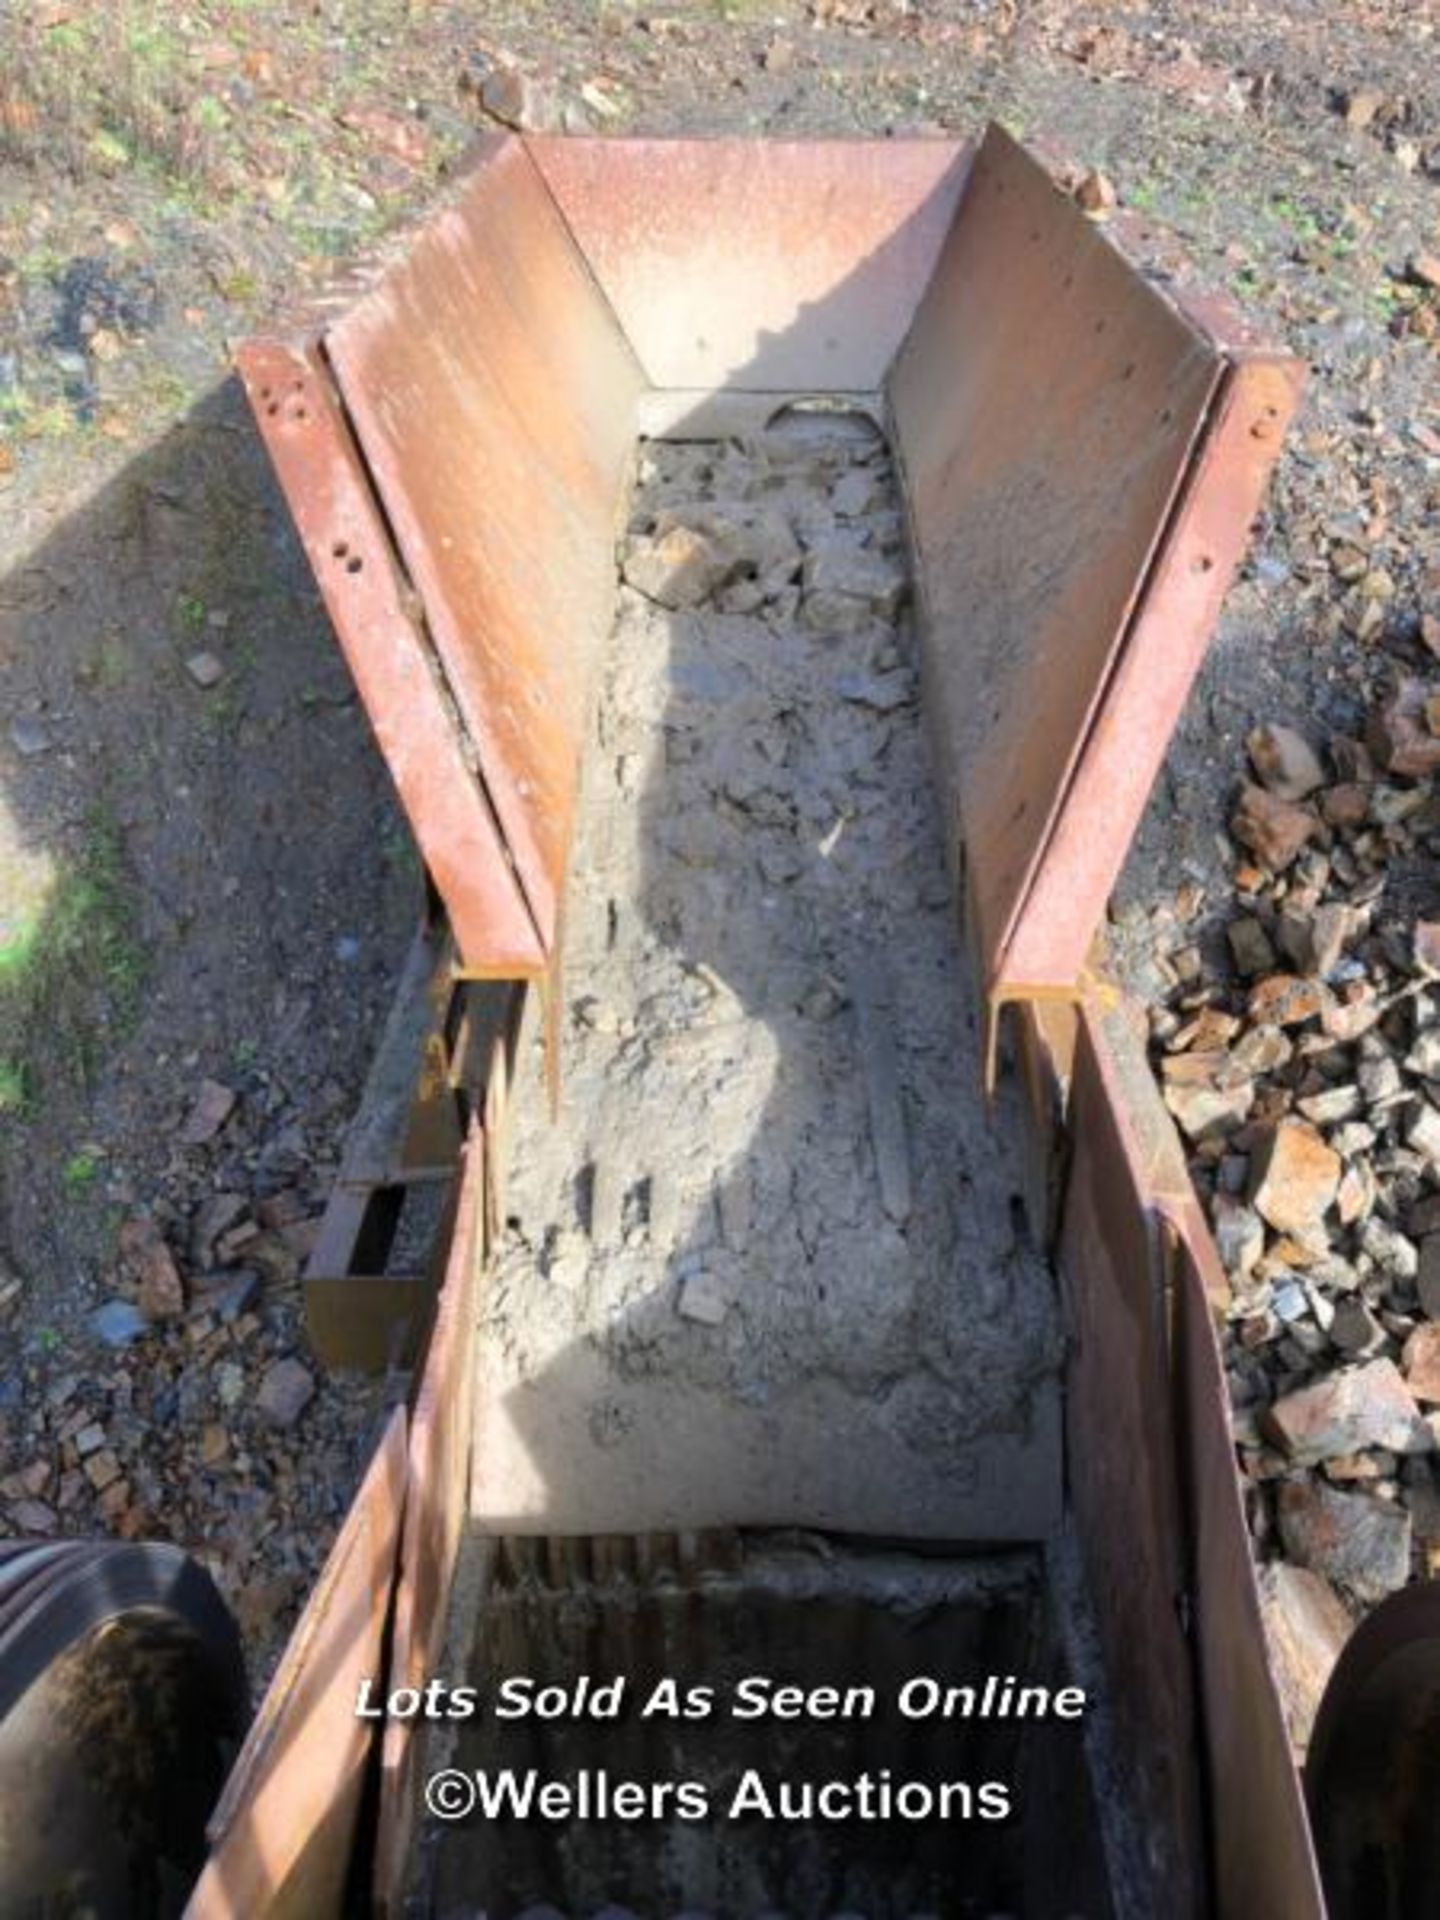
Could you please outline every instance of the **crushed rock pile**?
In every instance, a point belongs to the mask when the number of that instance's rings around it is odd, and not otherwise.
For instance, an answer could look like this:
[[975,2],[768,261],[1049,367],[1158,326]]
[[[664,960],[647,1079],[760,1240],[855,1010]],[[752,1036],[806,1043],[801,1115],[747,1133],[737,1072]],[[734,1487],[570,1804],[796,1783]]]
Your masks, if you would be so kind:
[[1166,1103],[1185,1140],[1231,1287],[1225,1355],[1236,1442],[1269,1624],[1297,1743],[1303,1745],[1319,1684],[1356,1615],[1413,1579],[1440,1575],[1440,918],[1434,919],[1440,835],[1440,696],[1413,675],[1397,674],[1370,708],[1362,730],[1317,743],[1288,725],[1263,724],[1248,736],[1249,771],[1232,810],[1233,900],[1217,931],[1199,886],[1187,886],[1152,919],[1162,949],[1154,962],[1168,991],[1150,1013],[1153,1059]]

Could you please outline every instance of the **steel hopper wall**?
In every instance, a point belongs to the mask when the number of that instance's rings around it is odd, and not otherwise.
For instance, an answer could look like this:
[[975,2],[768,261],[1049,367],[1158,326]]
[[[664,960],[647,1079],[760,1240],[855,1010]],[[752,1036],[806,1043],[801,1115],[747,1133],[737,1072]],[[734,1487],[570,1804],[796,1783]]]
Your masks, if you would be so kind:
[[[1295,364],[1228,333],[1214,306],[1191,307],[1149,283],[1013,141],[992,127],[975,153],[948,142],[486,140],[445,205],[423,222],[380,277],[307,344],[256,343],[241,353],[252,398],[425,857],[449,909],[467,971],[515,978],[543,972],[555,950],[591,673],[612,609],[616,523],[641,410],[679,430],[713,392],[767,406],[797,392],[888,393],[917,552],[929,714],[938,770],[966,856],[972,930],[990,1000],[1075,996],[1100,917],[1195,671],[1299,387]],[[314,405],[274,404],[291,376],[315,384]],[[399,608],[375,605],[370,585],[395,576]]]
[[970,149],[949,141],[596,140],[531,137],[527,144],[655,388],[702,396],[724,388],[759,393],[872,393],[879,389],[935,265],[964,180]]
[[888,386],[912,522],[921,592],[925,692],[937,767],[952,812],[953,850],[963,867],[973,942],[991,1000],[1075,996],[1101,918],[1204,648],[1299,388],[1298,368],[1283,356],[1232,348],[1216,329],[1215,309],[1190,310],[1147,281],[1024,149],[993,126],[980,145],[938,264]]
[[237,357],[240,374],[367,715],[435,884],[446,901],[461,952],[498,973],[519,978],[542,971],[546,956],[465,736],[454,724],[453,705],[418,607],[317,343],[303,338],[265,337],[244,344]]
[[522,142],[505,138],[488,144],[457,198],[426,224],[377,286],[329,328],[325,345],[431,632],[542,939],[552,944],[570,838],[580,749],[596,653],[608,628],[614,586],[613,541],[632,445],[641,374]]

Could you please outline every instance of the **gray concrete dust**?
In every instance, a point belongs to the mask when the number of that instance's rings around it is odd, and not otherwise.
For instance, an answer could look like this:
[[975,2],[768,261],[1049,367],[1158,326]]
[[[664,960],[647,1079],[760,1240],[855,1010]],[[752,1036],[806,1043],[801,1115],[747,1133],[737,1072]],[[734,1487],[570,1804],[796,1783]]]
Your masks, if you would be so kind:
[[522,1064],[505,1242],[486,1284],[472,1506],[486,1526],[572,1532],[771,1522],[958,1539],[1039,1538],[1060,1509],[1057,1316],[1049,1274],[1020,1225],[1018,1143],[981,1102],[977,1034],[920,727],[903,525],[885,441],[857,416],[791,412],[747,442],[646,443],[621,560],[622,583],[597,706],[567,906],[563,1108],[553,1127],[538,1082],[538,1045]]

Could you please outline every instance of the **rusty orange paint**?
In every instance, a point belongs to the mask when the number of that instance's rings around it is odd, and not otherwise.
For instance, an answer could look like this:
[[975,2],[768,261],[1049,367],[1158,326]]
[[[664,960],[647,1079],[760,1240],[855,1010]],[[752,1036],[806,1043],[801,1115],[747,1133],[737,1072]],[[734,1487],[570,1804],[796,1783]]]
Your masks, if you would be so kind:
[[973,922],[971,934],[991,1001],[1078,995],[1091,944],[1202,652],[1299,388],[1295,364],[1278,355],[1241,359],[1207,328],[1203,303],[1180,303],[1146,280],[1017,143],[992,127],[977,152],[953,226],[888,385],[916,546],[928,718]]
[[[455,1230],[410,1426],[406,1473],[408,1494],[399,1561],[388,1684],[392,1688],[422,1686],[440,1670],[452,1581],[468,1504],[478,1266],[482,1249],[486,1143],[479,1126],[473,1127],[462,1160]],[[403,1885],[415,1820],[422,1730],[401,1719],[386,1723],[381,1742],[381,1774],[374,1861],[374,1906],[377,1913],[393,1915],[402,1911]]]
[[382,1656],[405,1499],[406,1421],[403,1409],[395,1410],[300,1618],[209,1824],[210,1855],[186,1907],[187,1920],[310,1920],[340,1912],[373,1736],[372,1725],[355,1714],[361,1683],[383,1679]]
[[[1269,351],[1224,302],[1147,280],[1006,135],[992,127],[976,150],[939,142],[773,143],[487,139],[444,203],[347,309],[298,339],[255,342],[240,355],[248,391],[386,758],[456,932],[465,973],[559,983],[561,908],[595,662],[610,622],[617,526],[641,407],[679,432],[699,398],[805,392],[886,393],[917,551],[926,704],[989,1004],[1081,1002],[1080,1020],[1032,1018],[1035,1115],[1048,1131],[1059,1078],[1073,1063],[1059,1260],[1079,1342],[1068,1408],[1073,1484],[1095,1583],[1118,1598],[1105,1629],[1130,1765],[1170,1849],[1155,1894],[1172,1911],[1201,1911],[1208,1868],[1225,1900],[1242,1881],[1210,1850],[1184,1756],[1210,1737],[1213,1805],[1250,1861],[1262,1840],[1212,1770],[1252,1752],[1284,1831],[1282,1863],[1263,1884],[1307,1914],[1306,1862],[1257,1669],[1253,1595],[1202,1320],[1224,1288],[1176,1139],[1121,1006],[1086,995],[1090,947],[1300,390],[1296,363]],[[497,1222],[506,1065],[498,1057],[466,1159],[459,1223],[411,1427],[391,1680],[410,1685],[434,1669],[466,1503],[476,1265]],[[385,1734],[375,1888],[381,1910],[397,1909],[415,1812],[416,1740],[398,1724]],[[1196,1567],[1202,1592],[1199,1686],[1174,1605]],[[1226,1685],[1252,1688],[1244,1711],[1225,1707]]]
[[1036,859],[1020,911],[992,969],[991,989],[1010,999],[1078,978],[1210,637],[1300,390],[1300,372],[1295,362],[1278,357],[1248,358],[1226,368],[1222,386],[1081,748],[1051,832]]
[[258,424],[366,712],[432,876],[449,905],[457,943],[466,959],[524,977],[543,970],[544,952],[491,808],[454,725],[443,682],[323,360],[312,344],[264,338],[242,345],[236,361]]
[[1177,1604],[1184,1580],[1185,1548],[1169,1387],[1170,1353],[1163,1289],[1158,1199],[1188,1177],[1139,1042],[1122,1010],[1087,1000],[1081,1007],[1074,1058],[1069,1130],[1072,1153],[1062,1208],[1057,1261],[1072,1343],[1066,1383],[1067,1477],[1089,1591],[1094,1595],[1113,1726],[1114,1763],[1149,1836],[1151,1884],[1136,1896],[1148,1910],[1197,1920],[1208,1911],[1203,1812],[1193,1760],[1202,1736],[1190,1657]]
[[1215,1912],[1220,1920],[1248,1920],[1252,1914],[1285,1914],[1288,1920],[1326,1920],[1313,1839],[1267,1648],[1231,1436],[1229,1399],[1213,1324],[1219,1258],[1198,1209],[1184,1220],[1167,1222],[1172,1250],[1175,1402],[1183,1496],[1191,1539],[1193,1625],[1205,1734],[1200,1754],[1210,1804],[1211,1870]]
[[879,389],[932,271],[965,178],[969,149],[953,141],[602,140],[531,137],[527,143],[652,384],[658,389],[851,392]]
[[[554,955],[595,658],[608,626],[615,584],[614,540],[641,403],[668,393],[682,408],[710,392],[887,391],[917,553],[929,718],[957,844],[963,840],[973,936],[990,1002],[1072,996],[1299,390],[1295,363],[1266,352],[1228,302],[1148,282],[1012,140],[992,126],[976,150],[950,142],[612,141],[493,137],[410,243],[323,332],[324,360],[270,343],[242,354],[253,399],[293,364],[313,384],[323,434],[256,406],[383,746],[475,978],[539,977]],[[364,536],[412,595],[376,611],[367,578],[336,570],[335,548],[353,549],[351,495],[369,510]]]
[[508,137],[484,143],[472,172],[373,289],[330,326],[324,344],[409,575],[416,587],[462,723],[547,953],[553,937],[572,829],[579,762],[599,648],[608,629],[615,586],[614,545],[644,378],[522,142]]

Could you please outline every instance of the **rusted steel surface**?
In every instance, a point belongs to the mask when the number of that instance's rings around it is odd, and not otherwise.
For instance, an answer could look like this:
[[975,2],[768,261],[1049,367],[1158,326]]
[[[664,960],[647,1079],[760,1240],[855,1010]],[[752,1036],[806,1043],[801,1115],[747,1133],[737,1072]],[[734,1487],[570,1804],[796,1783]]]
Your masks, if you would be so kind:
[[[483,1180],[482,1233],[485,1257],[500,1243],[505,1209],[505,1176],[509,1161],[513,1104],[512,1093],[518,1060],[529,1036],[531,1022],[549,1018],[549,1004],[541,989],[520,986],[513,989],[505,1015],[493,1039],[484,1083],[483,1132],[487,1148]],[[551,1056],[547,1052],[547,1071]]]
[[1345,1645],[1323,1697],[1307,1758],[1306,1789],[1330,1920],[1433,1920],[1440,1887],[1440,1737],[1440,1584],[1425,1580],[1390,1596],[1359,1625]]
[[210,1855],[186,1909],[189,1920],[315,1920],[340,1911],[373,1731],[355,1712],[360,1683],[379,1674],[405,1495],[406,1425],[404,1410],[396,1408],[303,1613],[209,1824]]
[[[524,144],[509,137],[486,141],[461,191],[428,222],[375,288],[330,326],[324,343],[435,644],[541,939],[550,947],[570,838],[581,745],[597,651],[607,631],[615,585],[613,543],[644,379]],[[460,934],[455,900],[443,880],[440,885]]]
[[1207,1913],[1205,1842],[1195,1760],[1200,1738],[1190,1654],[1180,1617],[1185,1561],[1175,1462],[1163,1272],[1151,1168],[1157,1164],[1159,1133],[1144,1105],[1132,1109],[1130,1095],[1146,1065],[1128,1058],[1134,1042],[1122,1018],[1087,1002],[1081,1010],[1071,1095],[1072,1156],[1062,1213],[1057,1259],[1072,1341],[1067,1384],[1067,1474],[1090,1591],[1094,1594],[1124,1796],[1150,1836],[1148,1910],[1182,1919]]
[[315,349],[277,340],[257,340],[240,347],[236,364],[367,714],[431,873],[449,905],[457,942],[468,964],[508,974],[531,975],[543,967],[543,947],[519,889],[485,793],[466,758],[435,661],[327,371]]
[[[917,547],[926,688],[939,773],[964,851],[967,895],[987,986],[997,995],[1074,993],[1092,935],[1192,675],[1294,394],[1287,363],[1259,363],[1235,384],[1221,345],[1139,274],[1021,148],[992,126],[973,161],[959,211],[889,382],[895,433]],[[1221,450],[1191,476],[1218,399],[1226,429]],[[1263,438],[1249,438],[1254,406],[1276,408]],[[1063,825],[1076,876],[1049,850]],[[1113,705],[1115,669],[1128,651],[1131,671]],[[1149,616],[1142,633],[1131,632],[1138,606]]]
[[1217,1920],[1249,1920],[1258,1915],[1283,1915],[1286,1920],[1326,1920],[1312,1841],[1266,1646],[1231,1442],[1228,1398],[1211,1315],[1220,1261],[1202,1221],[1195,1217],[1172,1233],[1176,1400],[1182,1479],[1193,1561],[1191,1605],[1204,1719],[1203,1760],[1209,1799],[1214,1910]]
[[1218,615],[1287,426],[1299,401],[1301,375],[1295,361],[1257,356],[1225,369],[1220,392],[1100,704],[1095,713],[1050,837],[1039,853],[1026,897],[993,977],[993,990],[1008,998],[1077,977],[1136,830]]
[[361,1270],[351,1273],[308,1278],[305,1285],[306,1332],[312,1347],[327,1367],[351,1368],[373,1374],[412,1366],[433,1300],[433,1287],[423,1273],[384,1274]]
[[[478,1268],[481,1260],[483,1192],[487,1142],[476,1124],[465,1148],[453,1239],[410,1426],[407,1469],[408,1494],[395,1599],[389,1685],[420,1686],[440,1671],[452,1578],[466,1514],[473,1406],[473,1366]],[[380,1914],[398,1914],[415,1814],[415,1794],[423,1728],[398,1720],[386,1724],[381,1743],[381,1777],[375,1845],[374,1900]]]
[[1027,1001],[1011,1008],[1011,1033],[1021,1086],[1024,1148],[1024,1199],[1031,1230],[1039,1245],[1051,1246],[1058,1223],[1058,1209],[1067,1154],[1065,1124],[1078,1028],[1077,1008],[1069,1002]]
[[963,181],[968,151],[949,141],[602,140],[530,137],[529,147],[654,387],[709,391],[719,387],[830,392],[873,390],[880,385],[933,268]]
[[306,1319],[310,1341],[326,1365],[377,1371],[412,1363],[439,1281],[420,1264],[396,1271],[391,1256],[405,1207],[426,1187],[433,1189],[452,1183],[461,1147],[468,1091],[456,1078],[451,1042],[459,1024],[457,1009],[467,996],[495,990],[455,982],[453,947],[443,916],[423,920],[409,950],[341,1162],[303,1278]]

